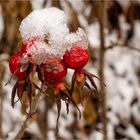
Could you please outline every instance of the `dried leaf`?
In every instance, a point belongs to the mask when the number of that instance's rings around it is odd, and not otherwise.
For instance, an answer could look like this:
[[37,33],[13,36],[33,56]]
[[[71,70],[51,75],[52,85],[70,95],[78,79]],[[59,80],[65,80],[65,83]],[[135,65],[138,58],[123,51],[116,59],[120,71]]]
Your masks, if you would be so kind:
[[106,85],[103,81],[102,82],[100,78],[95,75],[91,73],[89,73],[89,72],[84,70],[84,73],[88,76],[89,74],[90,77],[94,77],[104,84],[105,88],[106,86]]
[[44,79],[43,74],[41,69],[37,64],[36,72],[37,70],[38,77],[43,84],[43,82],[44,80],[42,79]]

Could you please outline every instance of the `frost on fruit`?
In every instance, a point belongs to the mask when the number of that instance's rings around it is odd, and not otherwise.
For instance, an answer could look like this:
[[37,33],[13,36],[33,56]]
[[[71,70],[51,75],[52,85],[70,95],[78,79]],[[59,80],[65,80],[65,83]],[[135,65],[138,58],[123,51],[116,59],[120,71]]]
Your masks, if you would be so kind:
[[[62,57],[65,52],[66,48],[65,44],[64,39],[67,34],[69,34],[69,29],[67,26],[67,20],[66,16],[64,12],[56,8],[52,7],[53,8],[49,8],[41,10],[36,10],[34,11],[30,14],[22,21],[19,29],[21,33],[22,39],[22,40],[28,44],[28,40],[29,40],[35,37],[39,37],[39,40],[41,40],[41,42],[37,42],[36,40],[36,45],[28,49],[27,48],[27,53],[31,55],[32,59],[37,59],[36,60],[41,62],[44,61],[44,56],[47,55],[51,55],[58,56]],[[42,54],[41,58],[39,58],[39,55]],[[37,50],[36,54],[35,51],[35,50]],[[39,64],[38,62],[35,63]]]
[[83,29],[79,28],[78,29],[76,32],[77,33],[71,33],[66,36],[65,41],[66,39],[66,44],[68,47],[69,50],[72,46],[77,46],[83,48],[83,49],[87,49],[88,47],[88,40],[86,34]]
[[[67,113],[69,112],[69,105],[70,103],[78,109],[79,113],[79,117],[81,118],[81,114],[80,110],[75,102],[73,98],[73,92],[75,89],[75,85],[77,84],[80,91],[82,91],[82,88],[85,87],[89,89],[90,97],[94,98],[93,92],[98,93],[97,87],[95,82],[93,78],[99,78],[83,69],[86,64],[87,64],[89,57],[87,50],[88,46],[88,40],[86,34],[83,29],[80,28],[75,32],[70,33],[67,24],[67,20],[66,16],[64,12],[56,8],[52,7],[53,8],[49,8],[41,10],[35,10],[30,14],[22,21],[19,29],[21,33],[22,39],[22,43],[20,52],[19,57],[14,58],[14,62],[12,59],[10,66],[14,69],[11,69],[11,73],[17,77],[17,81],[14,86],[12,91],[11,100],[12,108],[16,104],[15,97],[16,95],[21,102],[23,106],[25,103],[27,107],[24,111],[30,116],[34,115],[36,109],[32,109],[32,105],[34,105],[34,99],[39,98],[38,93],[34,89],[38,90],[46,95],[49,91],[53,92],[58,111],[57,121],[56,128],[56,138],[58,134],[58,122],[60,114],[61,106],[61,100],[65,101]],[[67,73],[68,68],[74,69],[75,71],[72,77],[71,84],[69,88],[63,80]],[[22,95],[27,92],[27,98],[28,102],[25,102],[24,98],[22,101]],[[81,104],[82,102],[82,98],[83,94],[84,93],[80,92],[80,95]],[[89,82],[86,81],[88,78]],[[19,63],[17,60],[19,58]],[[41,85],[39,83],[41,82]]]
[[[58,56],[62,58],[65,53],[65,51],[72,47],[73,45],[83,47],[81,48],[87,49],[88,45],[88,42],[87,37],[85,32],[80,28],[75,32],[77,33],[69,33],[69,29],[67,25],[67,19],[65,14],[63,11],[53,7],[49,8],[48,8],[40,10],[36,10],[34,11],[30,14],[22,21],[19,29],[21,33],[22,39],[27,45],[27,49],[23,56],[25,59],[29,59],[29,61],[39,65],[46,62],[46,58],[49,56]],[[33,44],[30,40],[34,39],[32,38],[37,38]],[[27,57],[24,56],[29,56]]]
[[35,63],[39,65],[42,63],[45,63],[46,61],[47,56],[46,51],[46,44],[43,42],[39,41],[35,41],[33,45],[31,47],[27,48],[27,56],[29,56],[29,60],[33,63]]

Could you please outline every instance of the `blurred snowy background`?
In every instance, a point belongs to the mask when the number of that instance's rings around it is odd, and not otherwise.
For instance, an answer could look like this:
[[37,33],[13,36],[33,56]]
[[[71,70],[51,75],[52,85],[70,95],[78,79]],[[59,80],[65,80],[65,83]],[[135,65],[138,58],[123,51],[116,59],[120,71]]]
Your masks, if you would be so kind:
[[[104,71],[106,87],[105,89],[107,109],[106,116],[107,114],[107,126],[108,140],[140,140],[140,0],[107,0],[106,5],[107,19],[105,25],[105,61]],[[29,14],[32,10],[45,8],[53,6],[64,10],[67,15],[69,23],[70,31],[76,31],[79,26],[86,31],[89,41],[89,45],[90,61],[86,67],[87,70],[97,75],[98,75],[99,52],[100,44],[100,28],[97,11],[98,11],[98,1],[88,0],[33,0],[29,1],[25,0],[18,0],[14,1],[8,0],[0,0],[0,139],[10,140],[14,138],[21,127],[26,117],[21,107],[20,102],[16,104],[14,109],[11,107],[10,102],[12,88],[15,82],[15,78],[5,87],[5,83],[9,80],[10,76],[8,61],[10,56],[17,48],[20,37],[19,30],[18,30],[21,20]],[[81,120],[78,120],[77,111],[76,113],[71,105],[69,115],[66,115],[65,106],[62,106],[62,110],[59,123],[59,129],[60,140],[102,140],[104,135],[102,128],[102,123],[100,113],[100,107],[88,97],[85,97],[84,106],[79,105],[83,115]],[[57,114],[56,106],[53,100],[42,96],[39,102],[37,113],[28,124],[23,135],[23,139],[43,140],[45,139],[52,140],[56,139],[54,134]],[[73,71],[69,70],[68,73],[67,80],[69,83]],[[89,92],[85,90],[84,92]]]

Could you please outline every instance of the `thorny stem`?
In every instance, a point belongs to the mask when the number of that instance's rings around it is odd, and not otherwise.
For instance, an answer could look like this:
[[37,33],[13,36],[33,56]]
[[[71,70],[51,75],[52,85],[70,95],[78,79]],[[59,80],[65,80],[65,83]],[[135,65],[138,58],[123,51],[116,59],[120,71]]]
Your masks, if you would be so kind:
[[[105,28],[104,28],[106,20],[106,10],[107,2],[105,1],[99,1],[99,10],[101,11],[98,11],[99,16],[100,32],[100,38],[101,44],[99,54],[99,78],[102,80],[100,81],[104,81],[104,64],[105,66],[104,62],[105,50],[104,52],[105,48],[104,50],[105,46],[104,31]],[[102,116],[103,130],[104,135],[103,139],[106,140],[108,140],[107,127],[106,109],[106,101],[105,88],[103,83],[101,82],[100,83],[100,87],[99,92],[101,96],[102,94],[102,100],[101,104],[102,112],[101,111],[102,115],[100,116]]]

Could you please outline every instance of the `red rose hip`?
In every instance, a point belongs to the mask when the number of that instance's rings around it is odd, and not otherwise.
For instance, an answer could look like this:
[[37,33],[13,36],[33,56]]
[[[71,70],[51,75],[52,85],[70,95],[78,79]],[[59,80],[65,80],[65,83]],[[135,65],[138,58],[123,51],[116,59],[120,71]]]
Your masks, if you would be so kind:
[[21,52],[18,52],[14,53],[11,57],[9,61],[9,66],[11,73],[15,75],[18,79],[18,80],[22,80],[26,79],[27,73],[27,72],[25,69],[22,73],[20,70],[21,63],[22,57],[22,53]]
[[45,84],[49,85],[47,84],[52,84],[52,85],[57,83],[66,76],[67,72],[67,70],[63,62],[60,58],[48,58],[47,62],[46,63],[41,65],[43,71],[45,83]]
[[75,70],[81,70],[87,63],[89,58],[87,50],[84,49],[79,47],[72,47],[71,49],[66,51],[63,57],[65,63],[67,67]]

